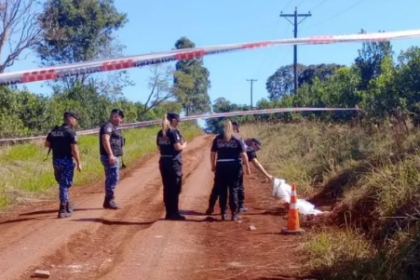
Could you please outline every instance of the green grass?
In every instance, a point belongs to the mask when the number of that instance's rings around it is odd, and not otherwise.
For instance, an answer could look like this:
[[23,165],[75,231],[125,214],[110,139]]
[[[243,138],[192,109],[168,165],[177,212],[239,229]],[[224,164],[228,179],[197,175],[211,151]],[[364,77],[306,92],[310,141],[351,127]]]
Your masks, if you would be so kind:
[[327,202],[334,207],[334,215],[337,228],[324,230],[308,241],[307,248],[310,253],[312,267],[326,279],[338,279],[349,280],[358,279],[405,280],[420,279],[420,131],[411,131],[410,135],[395,134],[390,128],[383,128],[372,133],[358,127],[339,126],[310,122],[303,122],[299,124],[262,124],[246,125],[241,128],[241,134],[246,137],[258,137],[263,145],[263,150],[258,153],[259,159],[275,177],[284,178],[288,183],[297,183],[298,197],[310,197],[317,201]]
[[[4,146],[0,148],[0,170],[2,177],[0,184],[0,209],[15,203],[20,199],[25,198],[36,198],[49,197],[55,193],[57,189],[53,174],[51,154],[47,161],[44,161],[47,153],[47,149],[43,148],[43,142],[34,142],[10,146]],[[103,178],[103,167],[99,159],[99,140],[97,135],[88,135],[79,137],[79,147],[83,168],[81,173],[75,171],[74,186],[86,185],[97,182]],[[156,144],[156,134],[159,129],[158,127],[149,127],[145,128],[127,130],[123,132],[126,139],[126,146],[124,150],[124,163],[129,166],[139,159],[149,154],[157,151]],[[184,137],[189,140],[201,133],[200,129],[196,126],[183,123],[180,129]]]

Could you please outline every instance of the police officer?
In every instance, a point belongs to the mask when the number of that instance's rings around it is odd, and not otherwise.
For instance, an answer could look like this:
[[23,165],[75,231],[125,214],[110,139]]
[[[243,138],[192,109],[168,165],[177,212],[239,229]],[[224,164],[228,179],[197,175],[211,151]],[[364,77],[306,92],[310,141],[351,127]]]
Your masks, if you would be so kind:
[[59,185],[59,195],[60,205],[58,214],[58,218],[65,218],[70,216],[73,211],[73,207],[69,201],[69,189],[73,183],[74,171],[75,165],[73,159],[76,161],[77,170],[80,172],[82,169],[77,142],[77,136],[75,131],[73,130],[79,119],[79,116],[73,112],[65,112],[63,117],[64,123],[60,126],[56,126],[48,133],[44,146],[49,148],[49,153],[52,149],[53,155],[53,164],[55,179]]
[[255,138],[251,138],[249,139],[245,139],[244,141],[248,159],[255,167],[271,181],[273,180],[273,176],[268,173],[260,163],[257,158],[256,152],[260,150],[261,150],[261,144],[259,140]]
[[109,209],[117,209],[119,208],[115,201],[115,189],[119,181],[120,163],[119,157],[123,156],[123,151],[124,139],[118,127],[124,119],[124,112],[118,109],[112,109],[109,120],[100,127],[99,139],[100,145],[100,156],[101,162],[104,168],[106,178],[105,183],[105,197],[103,207]]
[[215,186],[216,192],[220,194],[219,203],[223,220],[227,220],[227,205],[228,191],[229,193],[229,205],[232,215],[231,220],[239,220],[238,211],[238,190],[240,181],[242,165],[242,161],[245,163],[247,174],[250,174],[250,169],[243,143],[234,134],[233,126],[231,121],[227,121],[225,125],[224,132],[215,137],[211,149],[211,163],[212,171],[215,172]]
[[[247,210],[248,209],[244,206],[245,196],[245,191],[243,181],[243,169],[241,169],[240,180],[239,182],[238,195],[239,211],[242,212],[246,212]],[[239,123],[235,121],[232,122],[234,132],[236,137],[241,141],[244,142],[240,134],[239,133]]]
[[170,220],[185,220],[185,217],[180,214],[178,206],[179,202],[179,196],[182,184],[182,151],[186,148],[187,144],[184,140],[177,127],[180,121],[180,116],[175,113],[167,113],[162,119],[161,129],[157,135],[157,144],[160,154],[159,166],[162,178],[163,186],[163,200],[165,205],[166,213],[165,219]]

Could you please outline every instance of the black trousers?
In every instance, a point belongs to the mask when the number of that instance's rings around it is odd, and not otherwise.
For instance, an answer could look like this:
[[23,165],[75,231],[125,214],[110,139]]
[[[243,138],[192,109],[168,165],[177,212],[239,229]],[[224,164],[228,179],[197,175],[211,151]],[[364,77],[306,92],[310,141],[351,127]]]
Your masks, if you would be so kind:
[[179,195],[181,191],[182,181],[182,166],[179,162],[175,161],[170,161],[168,162],[160,162],[160,170],[162,178],[163,186],[163,199],[165,206],[167,216],[168,215],[175,214],[179,213]]
[[238,209],[238,191],[240,178],[240,174],[241,166],[217,166],[215,174],[215,192],[219,193],[219,204],[222,214],[226,214],[227,203],[229,197],[229,206],[232,213],[237,213]]
[[[237,192],[238,196],[238,208],[240,208],[244,206],[245,194],[244,190],[243,177],[243,168],[240,168],[240,171],[238,183],[238,188]],[[214,207],[219,196],[219,191],[216,182],[216,176],[215,179],[213,187],[210,195],[209,202],[209,208],[210,208]]]

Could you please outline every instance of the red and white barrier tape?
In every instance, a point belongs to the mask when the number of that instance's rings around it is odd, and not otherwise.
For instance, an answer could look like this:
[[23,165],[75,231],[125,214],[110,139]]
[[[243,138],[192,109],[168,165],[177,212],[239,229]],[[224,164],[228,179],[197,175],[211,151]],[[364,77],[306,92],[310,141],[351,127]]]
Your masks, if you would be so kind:
[[[320,111],[358,111],[358,108],[306,108],[283,108],[265,109],[259,110],[241,111],[227,112],[223,113],[205,114],[189,116],[182,118],[183,121],[214,118],[225,117],[241,116],[252,115],[271,114],[276,113],[299,112]],[[121,130],[157,125],[158,125],[162,122],[159,118],[158,120],[154,120],[123,124],[118,128],[123,129]],[[0,143],[8,142],[29,141],[44,139],[48,136],[43,135],[41,136],[34,136],[30,137],[14,138],[0,139]],[[86,135],[95,134],[99,133],[99,128],[92,129],[79,131],[78,130],[77,135]]]
[[79,74],[85,74],[125,69],[173,61],[200,58],[206,55],[218,54],[227,52],[259,48],[271,47],[283,45],[320,44],[346,43],[353,42],[376,42],[393,40],[398,39],[409,39],[420,38],[420,29],[403,31],[370,33],[346,35],[316,36],[303,38],[274,40],[248,43],[244,43],[185,49],[149,54],[94,61],[90,61],[56,66],[15,72],[5,73],[0,74],[0,85],[6,85],[56,79]]

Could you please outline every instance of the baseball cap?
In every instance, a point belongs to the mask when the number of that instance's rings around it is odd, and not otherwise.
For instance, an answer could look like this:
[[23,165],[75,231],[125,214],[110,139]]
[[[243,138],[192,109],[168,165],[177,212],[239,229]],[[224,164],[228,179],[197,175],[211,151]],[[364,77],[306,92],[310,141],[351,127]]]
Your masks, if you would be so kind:
[[239,132],[239,128],[240,126],[238,122],[236,121],[232,121],[232,125],[237,127],[238,132]]
[[77,120],[81,119],[80,118],[78,114],[74,112],[68,111],[64,113],[64,118],[67,118],[72,117],[76,119]]
[[261,143],[258,139],[254,138],[251,139],[251,140],[258,148],[259,149],[261,150]]
[[175,113],[167,113],[167,117],[169,120],[174,119],[178,121],[180,121],[180,117],[179,114]]
[[122,110],[116,108],[112,110],[111,113],[112,114],[118,114],[120,117],[124,119],[124,114]]

